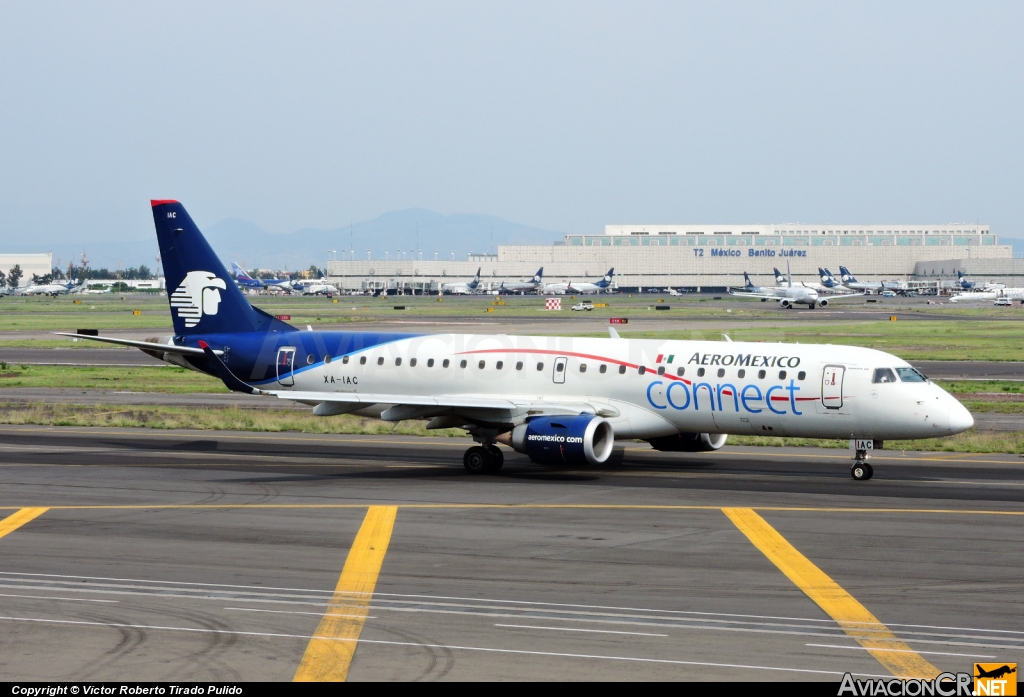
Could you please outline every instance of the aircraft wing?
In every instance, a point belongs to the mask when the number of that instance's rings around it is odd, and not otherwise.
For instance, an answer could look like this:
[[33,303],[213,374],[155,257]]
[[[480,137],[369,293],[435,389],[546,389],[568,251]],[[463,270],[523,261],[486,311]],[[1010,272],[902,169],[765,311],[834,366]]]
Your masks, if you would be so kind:
[[729,294],[738,297],[747,297],[768,299],[772,299],[776,300],[780,299],[780,296],[772,294],[729,290]]
[[[186,355],[204,355],[204,349],[145,341],[139,341],[98,336],[86,335],[68,332],[57,332],[54,334],[70,337],[127,346],[147,350]],[[214,354],[218,356],[223,355],[223,350],[213,350]]]

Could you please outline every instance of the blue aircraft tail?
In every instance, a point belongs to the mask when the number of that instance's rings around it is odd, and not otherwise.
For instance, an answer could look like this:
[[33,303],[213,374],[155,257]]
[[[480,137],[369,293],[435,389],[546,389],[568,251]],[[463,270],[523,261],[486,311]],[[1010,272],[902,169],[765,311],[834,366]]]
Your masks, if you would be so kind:
[[606,273],[603,279],[595,283],[596,286],[603,289],[608,288],[611,283],[612,279],[614,275],[614,266]]
[[[754,288],[755,286],[754,285],[749,278],[748,273],[744,272],[745,287],[749,289],[750,288]],[[777,273],[777,268],[776,271]]]
[[849,270],[844,266],[840,266],[841,277],[844,282],[857,282],[857,280]]
[[781,273],[779,269],[773,267],[773,270],[776,282],[781,282],[786,280],[785,276]]
[[273,330],[294,330],[291,326],[249,304],[222,263],[181,204],[173,200],[152,200],[151,204],[169,298],[174,329],[177,335],[244,332],[263,332]]
[[537,272],[533,278],[532,281],[535,283],[539,283],[542,281],[543,273],[543,267],[541,267]]

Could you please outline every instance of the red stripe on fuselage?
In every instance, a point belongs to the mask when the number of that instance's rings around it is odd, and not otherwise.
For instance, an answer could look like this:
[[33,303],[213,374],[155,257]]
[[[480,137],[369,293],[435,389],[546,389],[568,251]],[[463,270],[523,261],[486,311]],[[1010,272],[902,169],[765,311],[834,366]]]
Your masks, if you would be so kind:
[[[639,369],[640,365],[591,354],[566,351],[535,349],[499,348],[461,352],[455,355],[461,355],[491,353],[517,353],[540,354],[583,358]],[[658,376],[682,382],[692,386],[692,381],[666,373]],[[818,397],[795,397],[796,401],[816,401]],[[771,397],[772,401],[789,401],[790,397]],[[723,395],[733,396],[732,391],[722,390]],[[645,370],[657,374],[657,370],[645,367]]]

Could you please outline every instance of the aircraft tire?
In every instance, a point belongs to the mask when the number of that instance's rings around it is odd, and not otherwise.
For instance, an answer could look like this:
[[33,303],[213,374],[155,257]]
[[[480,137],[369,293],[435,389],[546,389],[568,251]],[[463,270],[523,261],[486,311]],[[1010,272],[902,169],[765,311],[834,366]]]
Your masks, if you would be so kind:
[[463,459],[465,469],[471,474],[482,474],[490,471],[490,465],[493,459],[488,451],[484,448],[480,446],[472,446],[465,453]]
[[490,463],[487,472],[491,473],[495,473],[501,470],[504,462],[503,452],[496,445],[492,444],[485,447],[490,457]]
[[873,475],[873,468],[866,462],[857,462],[851,468],[851,475],[855,481],[868,481]]

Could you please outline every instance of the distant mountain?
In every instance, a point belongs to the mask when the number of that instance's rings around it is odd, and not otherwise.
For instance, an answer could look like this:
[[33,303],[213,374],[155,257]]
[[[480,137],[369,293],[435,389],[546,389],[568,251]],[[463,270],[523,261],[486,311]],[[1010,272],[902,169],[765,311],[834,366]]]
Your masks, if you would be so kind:
[[[356,259],[366,259],[368,248],[373,259],[395,258],[399,248],[407,257],[417,244],[417,232],[422,258],[432,260],[436,249],[440,258],[449,258],[454,250],[457,259],[465,260],[467,252],[496,252],[499,244],[549,244],[562,239],[562,233],[534,228],[510,222],[494,216],[466,214],[442,215],[425,209],[408,209],[386,213],[372,220],[328,230],[308,228],[281,234],[270,233],[251,222],[238,219],[225,219],[202,229],[212,246],[228,267],[234,260],[248,268],[300,270],[315,265],[323,267],[328,259],[328,250],[336,250],[336,259],[349,258],[349,250],[354,248]],[[114,242],[40,242],[31,238],[13,239],[3,245],[3,252],[35,252],[52,250],[54,262],[66,266],[71,258],[78,264],[83,250],[87,253],[91,267],[115,270],[119,260],[124,268],[144,264],[154,269],[158,248],[155,233],[149,239]]]
[[548,245],[562,239],[562,233],[538,229],[514,223],[492,216],[465,214],[443,215],[423,209],[408,209],[387,213],[372,220],[329,230],[308,228],[285,234],[273,234],[264,231],[251,222],[235,219],[222,220],[204,231],[211,244],[226,263],[236,261],[247,268],[253,267],[296,270],[307,268],[312,264],[323,267],[328,258],[328,250],[337,250],[331,256],[339,259],[350,258],[350,250],[354,249],[356,259],[367,259],[367,249],[373,259],[395,258],[405,254],[407,259],[414,248],[421,250],[423,259],[433,259],[436,250],[439,258],[449,258],[454,250],[456,259],[464,260],[468,252],[483,253],[489,250],[496,253],[498,245],[517,244],[535,244]]

